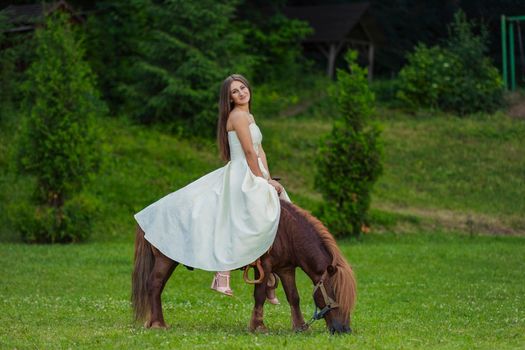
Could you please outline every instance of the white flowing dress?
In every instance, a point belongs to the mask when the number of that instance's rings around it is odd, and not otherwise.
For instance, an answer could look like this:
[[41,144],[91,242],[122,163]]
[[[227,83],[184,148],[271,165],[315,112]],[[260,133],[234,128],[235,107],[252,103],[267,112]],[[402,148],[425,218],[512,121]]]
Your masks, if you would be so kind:
[[[175,192],[171,193],[137,213],[134,217],[145,233],[145,239],[170,259],[191,267],[212,271],[227,271],[242,267],[256,260],[268,250],[274,241],[278,226],[280,214],[279,197],[274,187],[267,182],[268,174],[260,158],[258,157],[259,166],[265,178],[255,176],[248,166],[243,149],[235,131],[228,131],[231,160],[226,165],[204,176]],[[259,155],[259,147],[262,141],[262,135],[256,123],[251,123],[249,127],[255,151]],[[291,201],[284,189],[280,198]]]

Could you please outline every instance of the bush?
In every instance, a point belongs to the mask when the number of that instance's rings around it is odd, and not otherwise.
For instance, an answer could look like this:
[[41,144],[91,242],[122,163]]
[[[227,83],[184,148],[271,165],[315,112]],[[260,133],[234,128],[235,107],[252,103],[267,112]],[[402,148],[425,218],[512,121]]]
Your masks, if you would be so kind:
[[335,235],[349,235],[358,236],[368,223],[367,214],[370,204],[370,196],[372,188],[378,177],[382,173],[380,130],[376,124],[370,122],[370,118],[374,112],[374,105],[375,99],[373,93],[369,90],[366,70],[356,64],[357,52],[350,51],[344,56],[349,66],[350,74],[342,70],[337,70],[337,90],[336,97],[340,115],[336,119],[331,133],[324,138],[320,147],[317,162],[317,172],[315,180],[316,185],[322,193],[325,201],[320,210],[319,214]]
[[413,53],[408,55],[408,63],[400,72],[398,98],[407,106],[412,109],[420,107],[441,109],[456,112],[462,115],[481,111],[490,112],[501,106],[503,102],[503,94],[502,81],[498,71],[486,56],[487,50],[487,38],[486,31],[482,26],[480,35],[475,35],[475,24],[466,20],[465,16],[461,11],[455,15],[454,21],[449,28],[449,38],[444,47],[436,46],[429,48],[422,44],[418,45]]
[[13,204],[8,207],[11,224],[18,229],[24,242],[31,243],[68,243],[84,241],[91,235],[92,222],[97,213],[98,201],[94,198],[86,194],[82,194],[66,200],[63,206],[59,207],[55,207],[43,204],[40,205],[26,201]]
[[33,208],[26,206],[20,210],[27,209],[28,223],[19,226],[24,238],[33,242],[66,242],[82,240],[87,236],[79,230],[74,229],[75,225],[85,226],[89,218],[82,211],[88,207],[83,201],[73,199],[82,189],[85,184],[96,172],[101,161],[99,132],[95,125],[95,117],[105,113],[105,107],[98,98],[98,94],[94,87],[94,79],[88,65],[83,60],[83,51],[80,41],[76,39],[67,16],[62,14],[48,18],[45,28],[36,31],[36,58],[27,73],[28,79],[25,87],[27,95],[27,114],[24,119],[20,137],[18,155],[19,170],[36,178],[35,204]]

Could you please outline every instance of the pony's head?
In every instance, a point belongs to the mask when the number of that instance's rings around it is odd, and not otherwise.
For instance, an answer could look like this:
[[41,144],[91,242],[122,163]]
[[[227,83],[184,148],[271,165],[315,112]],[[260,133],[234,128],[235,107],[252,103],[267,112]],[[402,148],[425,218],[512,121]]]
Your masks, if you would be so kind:
[[[355,304],[356,298],[356,282],[353,271],[338,247],[334,238],[322,223],[308,212],[296,206],[293,206],[309,224],[311,228],[316,232],[330,257],[327,258],[329,262],[321,276],[316,285],[313,296],[316,306],[321,310],[329,306],[325,311],[324,318],[331,333],[347,333],[351,332],[350,323],[351,319],[350,315]],[[322,281],[322,287],[318,286]],[[331,301],[335,302],[330,305]]]
[[348,264],[343,265],[336,263],[328,265],[320,280],[315,286],[313,294],[314,301],[321,314],[320,316],[324,317],[327,327],[332,334],[337,333],[351,333],[350,320],[350,314],[355,303],[355,297],[356,293],[355,286],[355,279],[352,271]]

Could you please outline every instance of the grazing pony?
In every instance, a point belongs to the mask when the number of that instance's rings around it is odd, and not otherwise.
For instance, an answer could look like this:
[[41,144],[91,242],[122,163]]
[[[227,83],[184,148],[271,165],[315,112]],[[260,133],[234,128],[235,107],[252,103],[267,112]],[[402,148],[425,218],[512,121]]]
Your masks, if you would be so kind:
[[[322,311],[316,318],[324,318],[330,333],[350,333],[350,314],[355,303],[356,293],[356,284],[353,271],[338,248],[333,237],[322,223],[306,211],[286,201],[281,201],[281,216],[275,240],[270,250],[261,257],[262,273],[255,271],[255,279],[262,277],[262,283],[256,284],[254,290],[255,305],[249,325],[250,331],[267,331],[263,318],[263,307],[266,297],[267,280],[272,273],[276,274],[281,280],[291,310],[292,326],[296,332],[309,328],[300,310],[298,293],[295,280],[295,270],[298,266],[307,274],[315,286],[313,294],[314,304]],[[135,248],[134,269],[132,277],[132,303],[136,321],[146,319],[145,328],[167,328],[163,315],[161,303],[161,294],[167,281],[179,263],[168,258],[144,239],[144,231],[137,225]]]

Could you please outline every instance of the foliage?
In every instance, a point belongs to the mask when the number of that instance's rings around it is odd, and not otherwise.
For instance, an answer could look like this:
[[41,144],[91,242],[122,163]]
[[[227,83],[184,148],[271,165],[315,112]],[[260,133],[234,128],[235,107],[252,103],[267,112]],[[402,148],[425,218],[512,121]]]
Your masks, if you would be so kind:
[[[312,65],[302,54],[303,49],[300,43],[312,30],[307,22],[288,18],[282,14],[278,4],[271,5],[267,2],[259,3],[248,1],[238,7],[242,20],[239,24],[239,29],[241,29],[249,52],[253,55],[252,80],[255,84],[252,105],[257,114],[267,117],[277,116],[283,110],[299,102],[299,90],[310,83]],[[271,13],[269,7],[274,7]]]
[[322,142],[317,160],[318,169],[315,180],[317,186],[323,195],[325,202],[321,209],[321,215],[333,233],[337,235],[359,235],[367,224],[367,214],[370,204],[371,190],[382,171],[380,131],[377,125],[373,124],[370,119],[374,112],[374,94],[369,90],[366,70],[356,64],[357,52],[350,51],[345,56],[351,73],[339,69],[337,73],[337,101],[340,115],[335,119],[332,131]]
[[[3,108],[0,108],[0,122],[3,121],[6,107],[11,106],[11,94],[13,90],[13,76],[12,72],[14,72],[14,58],[11,50],[3,49],[5,50],[0,50],[0,104]],[[6,41],[5,32],[9,27],[5,14],[1,10],[0,15],[0,49],[4,46]]]
[[93,197],[83,193],[67,199],[63,206],[58,207],[46,205],[40,205],[26,201],[20,201],[8,207],[11,224],[19,230],[22,240],[29,243],[66,243],[84,241],[90,236],[92,228],[93,221],[98,213],[97,209],[99,205],[98,201]]
[[278,85],[278,92],[286,88],[286,83],[298,79],[305,72],[308,67],[308,63],[302,55],[302,48],[300,44],[303,39],[313,31],[309,26],[307,22],[288,18],[278,11],[268,18],[256,12],[245,13],[247,20],[242,24],[246,26],[245,35],[245,40],[256,59],[253,69],[254,70],[253,79],[259,84],[261,83],[272,82]]
[[241,33],[232,29],[232,21],[237,0],[227,0],[219,2],[214,0],[194,2],[175,0],[159,4],[150,4],[149,9],[149,18],[153,19],[148,35],[139,44],[140,55],[133,67],[134,82],[126,85],[124,89],[130,103],[128,107],[133,117],[143,123],[168,122],[186,134],[215,135],[217,100],[220,83],[229,73],[250,71],[250,56],[247,52]]
[[[89,207],[84,200],[74,199],[76,195],[95,173],[101,161],[101,154],[98,131],[95,125],[95,118],[105,112],[104,107],[99,100],[90,68],[83,59],[83,51],[81,43],[75,36],[66,14],[48,17],[45,28],[37,30],[36,35],[37,46],[36,59],[30,67],[26,86],[28,111],[22,125],[18,157],[20,171],[35,176],[37,184],[35,193],[36,209],[27,208],[27,217],[33,217],[28,226],[20,227],[24,237],[31,241],[40,241],[56,242],[84,239],[88,232],[86,222],[88,216],[80,211]],[[71,233],[71,227],[78,228]]]
[[475,35],[475,23],[467,21],[463,12],[458,12],[455,16],[452,24],[449,29],[450,36],[444,47],[437,45],[429,48],[423,44],[418,45],[413,53],[408,56],[408,64],[400,71],[398,97],[410,108],[424,107],[437,108],[456,112],[462,115],[481,111],[490,112],[502,105],[503,99],[502,81],[498,71],[486,56],[487,49],[486,45],[487,37],[486,30],[482,27],[480,35]]
[[[8,122],[13,122],[18,108],[23,96],[21,86],[24,80],[23,70],[29,63],[32,58],[34,52],[33,43],[28,34],[6,35],[7,31],[12,27],[3,11],[0,11],[0,106],[0,123]],[[8,126],[4,123],[4,127]]]
[[149,1],[139,0],[129,1],[110,0],[96,2],[96,11],[87,18],[86,31],[86,56],[94,72],[98,78],[98,83],[105,100],[110,106],[115,114],[121,113],[127,97],[120,85],[133,81],[133,73],[132,68],[134,60],[139,53],[139,43],[144,40],[149,27],[148,23],[153,21],[148,15]]

